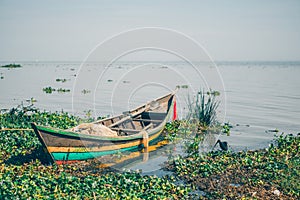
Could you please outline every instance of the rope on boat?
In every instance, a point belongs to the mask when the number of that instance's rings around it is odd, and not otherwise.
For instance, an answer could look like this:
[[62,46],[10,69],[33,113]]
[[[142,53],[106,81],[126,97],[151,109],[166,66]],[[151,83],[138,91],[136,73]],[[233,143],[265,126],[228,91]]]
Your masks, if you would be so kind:
[[1,128],[0,131],[33,131],[33,129],[25,128]]

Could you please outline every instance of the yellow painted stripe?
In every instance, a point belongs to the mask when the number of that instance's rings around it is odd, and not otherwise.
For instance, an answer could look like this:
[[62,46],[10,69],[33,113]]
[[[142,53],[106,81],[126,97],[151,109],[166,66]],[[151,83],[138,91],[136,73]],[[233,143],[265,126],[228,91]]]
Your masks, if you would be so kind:
[[[133,146],[137,146],[141,144],[142,144],[142,140],[137,140],[137,141],[121,144],[115,145],[113,144],[108,146],[96,147],[55,147],[51,146],[47,147],[47,148],[50,153],[57,152],[96,152],[103,151],[116,150],[124,148],[132,147]],[[150,141],[156,138],[160,135],[163,130],[160,130],[159,132],[149,137],[149,139]]]
[[96,147],[53,147],[51,146],[47,147],[47,148],[50,153],[55,152],[95,152],[104,151],[115,150],[119,149],[126,148],[139,145],[142,143],[141,140],[136,140],[138,141],[127,143],[115,145],[113,144],[108,146]]

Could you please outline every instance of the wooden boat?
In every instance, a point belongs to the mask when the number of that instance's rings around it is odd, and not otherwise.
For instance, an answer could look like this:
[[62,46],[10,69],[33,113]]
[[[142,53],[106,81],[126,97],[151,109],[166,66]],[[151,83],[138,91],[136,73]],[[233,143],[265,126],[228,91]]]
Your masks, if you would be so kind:
[[59,163],[70,162],[95,158],[101,156],[127,151],[135,151],[142,148],[147,148],[149,143],[157,139],[161,134],[167,121],[169,121],[172,114],[173,114],[173,119],[176,118],[176,106],[175,95],[176,91],[147,103],[134,109],[119,115],[90,123],[81,124],[70,129],[63,130],[49,127],[41,126],[32,123],[32,127],[43,146],[50,160]]

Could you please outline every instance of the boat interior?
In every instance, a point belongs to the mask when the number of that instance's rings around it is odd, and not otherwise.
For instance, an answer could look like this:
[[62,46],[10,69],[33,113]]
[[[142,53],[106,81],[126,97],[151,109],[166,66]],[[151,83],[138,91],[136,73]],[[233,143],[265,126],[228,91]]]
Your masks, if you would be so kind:
[[111,130],[117,131],[118,135],[122,136],[123,135],[130,135],[138,133],[143,130],[146,130],[151,129],[156,127],[160,124],[162,123],[166,116],[166,113],[145,112],[144,112],[134,117],[125,118],[127,119],[125,120],[119,120],[119,121],[108,126]]
[[111,118],[101,120],[97,122],[109,128],[114,131],[116,131],[119,136],[124,136],[136,134],[144,130],[152,129],[158,126],[163,122],[167,115],[168,110],[172,99],[170,96],[165,96],[160,99],[150,102],[150,103],[137,108],[134,110],[125,112],[121,115]]

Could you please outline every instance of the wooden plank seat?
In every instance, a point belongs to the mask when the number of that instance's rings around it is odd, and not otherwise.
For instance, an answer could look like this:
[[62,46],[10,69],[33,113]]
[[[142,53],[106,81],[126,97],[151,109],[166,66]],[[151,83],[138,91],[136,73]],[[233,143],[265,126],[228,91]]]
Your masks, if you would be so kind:
[[147,119],[143,119],[139,118],[137,119],[133,119],[133,121],[147,122],[160,123],[164,120],[159,120]]
[[116,131],[120,134],[118,135],[122,135],[123,132],[125,135],[134,134],[138,133],[144,130],[146,130],[153,127],[153,124],[151,123],[149,124],[142,129],[138,130],[136,129],[132,129],[116,128],[112,128],[110,129]]
[[120,124],[124,123],[126,121],[131,120],[131,116],[126,116],[128,117],[125,117],[122,119],[108,126],[110,128],[111,128]]
[[110,129],[118,132],[119,131],[126,132],[137,133],[141,131],[142,130],[131,129],[117,128],[112,128]]
[[111,128],[115,126],[119,125],[140,115],[144,112],[145,112],[146,108],[145,108],[141,109],[141,110],[137,112],[132,115],[131,114],[114,123],[113,123],[107,127]]

